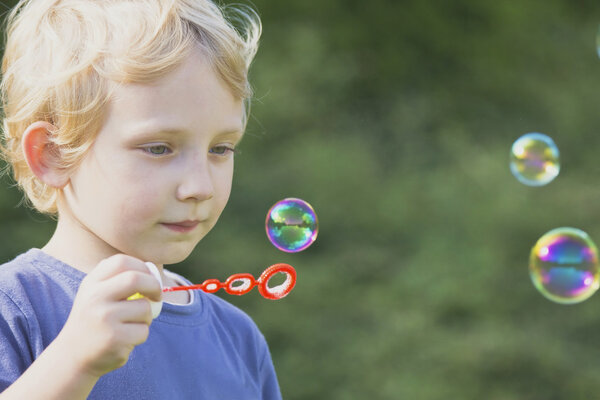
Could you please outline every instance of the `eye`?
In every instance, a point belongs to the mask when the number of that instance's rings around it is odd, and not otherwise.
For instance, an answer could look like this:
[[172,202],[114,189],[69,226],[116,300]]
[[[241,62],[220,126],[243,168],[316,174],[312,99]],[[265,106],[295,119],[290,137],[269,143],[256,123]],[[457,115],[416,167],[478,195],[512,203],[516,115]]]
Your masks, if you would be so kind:
[[153,145],[145,147],[144,146],[143,150],[148,153],[154,155],[164,155],[170,153],[170,149],[167,146],[163,145]]
[[213,146],[209,151],[210,153],[223,156],[226,155],[231,152],[232,153],[237,154],[237,152],[235,148],[229,146],[223,145]]

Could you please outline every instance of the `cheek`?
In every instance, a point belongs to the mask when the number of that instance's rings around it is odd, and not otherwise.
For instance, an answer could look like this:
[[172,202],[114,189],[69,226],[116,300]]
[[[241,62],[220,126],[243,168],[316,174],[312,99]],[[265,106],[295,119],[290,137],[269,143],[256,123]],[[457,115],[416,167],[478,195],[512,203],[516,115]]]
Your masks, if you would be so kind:
[[226,204],[228,200],[231,193],[233,174],[233,162],[230,167],[226,169],[219,171],[218,178],[216,181],[216,190],[218,198],[218,202],[221,210],[222,211]]
[[162,209],[164,202],[165,192],[154,189],[148,185],[138,181],[134,184],[129,183],[122,189],[117,191],[115,201],[119,209],[120,219],[124,221],[146,220],[151,219]]
[[160,184],[158,179],[146,170],[129,165],[121,165],[117,168],[105,169],[101,180],[102,190],[99,190],[97,203],[104,209],[104,213],[98,217],[110,219],[112,223],[120,225],[120,230],[125,232],[134,229],[143,223],[156,217],[156,213],[160,210],[167,189],[165,184]]

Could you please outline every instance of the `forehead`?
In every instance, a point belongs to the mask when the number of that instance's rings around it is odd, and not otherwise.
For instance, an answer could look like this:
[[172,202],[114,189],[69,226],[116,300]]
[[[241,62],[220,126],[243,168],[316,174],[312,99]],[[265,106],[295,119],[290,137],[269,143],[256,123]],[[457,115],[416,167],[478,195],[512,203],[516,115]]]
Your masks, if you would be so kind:
[[200,128],[208,132],[243,130],[243,103],[220,78],[199,50],[194,49],[181,65],[155,82],[148,84],[124,84],[114,86],[105,126],[119,126],[120,130],[139,129],[140,126],[150,128],[158,124],[178,127],[192,131]]

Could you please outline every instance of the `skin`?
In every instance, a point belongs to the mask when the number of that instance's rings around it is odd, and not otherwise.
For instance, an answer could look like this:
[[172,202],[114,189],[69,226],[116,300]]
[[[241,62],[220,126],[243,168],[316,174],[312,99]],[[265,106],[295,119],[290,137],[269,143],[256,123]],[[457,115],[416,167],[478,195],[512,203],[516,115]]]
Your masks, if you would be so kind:
[[[149,302],[145,299],[126,301],[127,297],[137,292],[154,301],[187,302],[187,292],[161,295],[160,286],[143,262],[151,261],[160,269],[164,287],[176,284],[164,276],[163,265],[183,261],[216,223],[229,198],[233,173],[233,150],[243,135],[243,106],[206,62],[200,50],[195,49],[182,65],[152,85],[129,84],[116,87],[107,118],[92,147],[77,169],[66,171],[56,167],[56,154],[49,139],[53,126],[41,120],[33,124],[24,133],[23,150],[29,166],[39,179],[60,190],[57,229],[43,251],[86,273],[65,326],[57,337],[21,377],[1,395],[0,399],[85,399],[100,376],[125,364],[133,348],[146,340],[152,319]],[[164,128],[181,128],[181,132],[165,132]]]

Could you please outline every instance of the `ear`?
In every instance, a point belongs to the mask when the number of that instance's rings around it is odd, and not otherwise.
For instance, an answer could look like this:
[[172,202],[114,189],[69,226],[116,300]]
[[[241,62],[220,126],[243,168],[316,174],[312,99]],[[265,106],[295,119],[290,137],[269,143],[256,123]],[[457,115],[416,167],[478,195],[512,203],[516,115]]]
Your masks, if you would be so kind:
[[54,125],[43,121],[37,121],[29,126],[23,134],[22,143],[22,148],[27,164],[36,177],[49,186],[56,188],[62,188],[69,182],[69,177],[64,168],[59,168],[59,153],[57,147],[51,139],[52,131],[57,129]]

